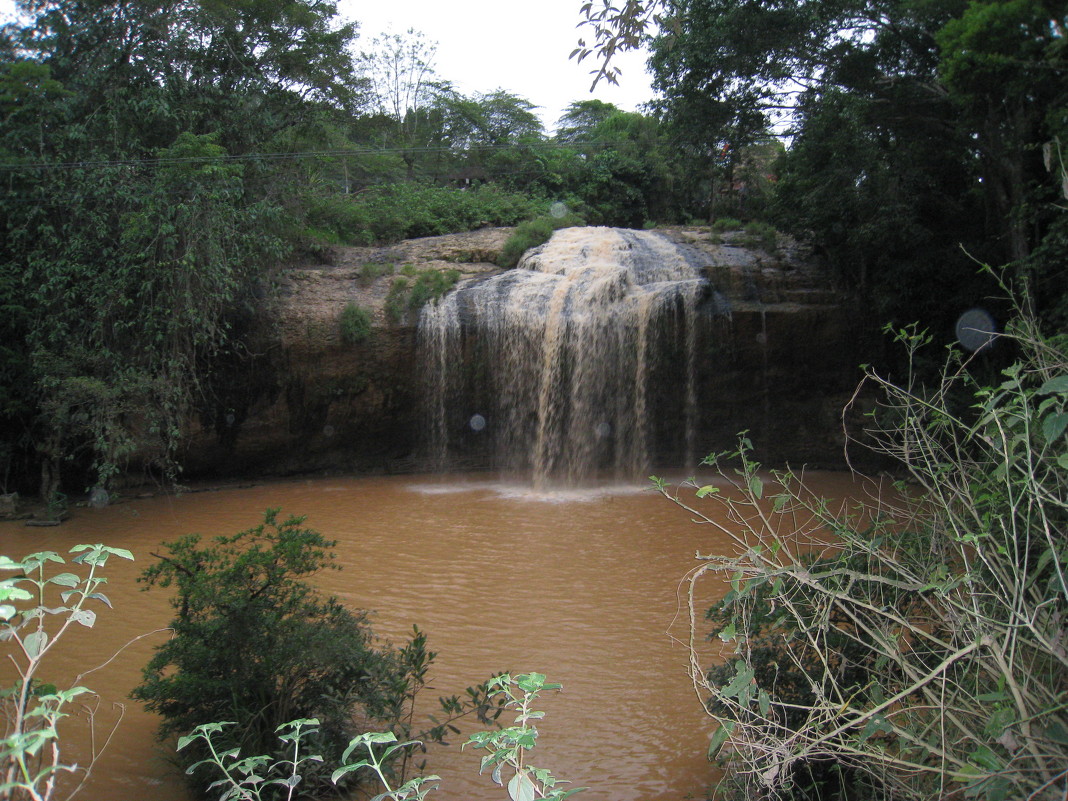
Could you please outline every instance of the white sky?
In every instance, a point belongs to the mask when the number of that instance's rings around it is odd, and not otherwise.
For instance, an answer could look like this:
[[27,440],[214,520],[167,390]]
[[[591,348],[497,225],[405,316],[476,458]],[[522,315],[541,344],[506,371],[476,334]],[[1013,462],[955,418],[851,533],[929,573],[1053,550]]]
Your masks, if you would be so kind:
[[568,58],[582,34],[576,29],[583,0],[450,0],[378,0],[339,0],[341,16],[360,22],[362,40],[367,41],[388,29],[399,34],[412,28],[423,33],[429,40],[438,42],[436,69],[439,78],[453,82],[463,94],[483,93],[504,89],[536,104],[547,128],[551,128],[569,103],[593,97],[629,110],[652,99],[652,91],[644,67],[645,53],[629,53],[614,62],[623,70],[618,87],[601,80],[595,93],[590,95],[591,70],[595,68],[592,55],[580,64]]
[[[568,59],[581,33],[576,29],[583,0],[439,0],[339,0],[340,16],[360,23],[359,47],[385,31],[402,34],[412,27],[438,44],[435,66],[439,79],[450,81],[464,94],[485,93],[503,89],[533,102],[549,130],[569,103],[593,97],[631,111],[653,97],[644,68],[645,54],[629,53],[615,61],[624,70],[617,87],[601,81],[595,93],[590,95],[592,56],[580,65]],[[0,0],[0,22],[9,19],[14,9],[14,0]]]

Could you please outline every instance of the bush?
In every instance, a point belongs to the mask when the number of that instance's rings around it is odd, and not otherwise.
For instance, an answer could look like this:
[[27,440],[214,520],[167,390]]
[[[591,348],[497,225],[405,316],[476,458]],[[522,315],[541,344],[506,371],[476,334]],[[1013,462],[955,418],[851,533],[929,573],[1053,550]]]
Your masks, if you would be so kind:
[[725,231],[742,229],[743,225],[741,221],[730,217],[717,218],[712,224],[711,227],[714,232],[721,233]]
[[[1009,336],[1022,355],[994,386],[978,385],[958,355],[948,363],[939,385],[925,389],[908,377],[900,386],[869,372],[866,379],[881,388],[884,400],[872,434],[876,450],[897,459],[909,478],[892,498],[840,513],[805,491],[801,478],[790,471],[773,472],[774,485],[749,457],[747,440],[733,457],[741,466],[732,472],[720,458],[721,482],[699,488],[696,496],[720,500],[730,522],[717,515],[697,516],[734,538],[740,550],[734,557],[707,556],[692,580],[708,574],[729,576],[733,588],[712,613],[716,635],[733,651],[730,664],[693,676],[710,694],[709,711],[721,724],[709,752],[726,760],[732,780],[745,797],[770,797],[811,771],[831,767],[854,786],[855,798],[925,799],[959,796],[988,799],[1063,798],[1068,788],[1068,654],[1063,647],[1068,594],[1068,338],[1046,339],[1023,313]],[[898,335],[914,360],[927,338],[907,330]],[[952,400],[964,394],[971,398],[967,409]]]
[[359,267],[359,279],[370,282],[384,275],[389,275],[393,273],[395,269],[395,265],[383,262],[366,262]]
[[407,278],[401,277],[394,279],[385,302],[386,316],[395,323],[402,322],[407,311],[418,312],[426,303],[438,300],[454,287],[462,274],[456,269],[439,270],[434,268],[419,270],[412,265],[406,265],[402,270],[404,275],[415,280],[410,282]]
[[370,337],[372,324],[370,313],[355,303],[350,302],[344,307],[339,318],[339,324],[341,340],[346,344],[353,345],[366,341]]
[[507,269],[514,268],[527,250],[545,243],[550,239],[554,231],[563,228],[585,225],[584,220],[573,214],[567,214],[561,217],[543,216],[521,223],[505,243],[498,259],[498,265]]
[[[397,650],[377,646],[364,613],[349,611],[332,598],[322,598],[303,579],[333,565],[332,542],[302,524],[303,518],[293,516],[279,522],[278,510],[268,510],[262,524],[232,536],[217,536],[205,545],[195,533],[164,545],[165,553],[142,576],[149,586],[175,587],[173,637],[158,648],[143,672],[143,682],[131,695],[161,717],[160,738],[186,733],[209,721],[232,721],[238,724],[221,733],[219,744],[283,758],[274,731],[292,719],[317,718],[320,723],[310,745],[328,761],[338,761],[347,741],[368,726],[393,725],[398,703],[409,687],[409,672]],[[310,766],[304,773],[303,794],[312,798],[330,787],[328,771]],[[205,758],[205,752],[194,747],[183,750],[181,758],[185,768]]]
[[770,253],[776,249],[778,240],[778,235],[774,227],[767,223],[754,221],[745,225],[744,229],[745,235],[742,240],[745,245],[752,247],[757,246]]
[[460,272],[455,269],[440,270],[428,269],[419,272],[411,288],[411,292],[408,299],[408,308],[413,311],[417,311],[430,302],[436,301],[443,296],[455,286],[460,277]]
[[393,280],[385,301],[385,312],[388,319],[395,323],[400,323],[404,317],[406,308],[409,288],[409,283],[406,278],[398,277]]

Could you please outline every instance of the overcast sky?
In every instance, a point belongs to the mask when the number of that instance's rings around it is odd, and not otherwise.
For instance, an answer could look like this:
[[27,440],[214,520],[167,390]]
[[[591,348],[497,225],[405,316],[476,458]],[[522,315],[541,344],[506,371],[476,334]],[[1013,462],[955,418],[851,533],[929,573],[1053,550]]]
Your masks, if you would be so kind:
[[595,94],[590,95],[592,57],[579,64],[568,58],[581,34],[576,28],[583,0],[538,0],[534,3],[511,0],[378,0],[340,0],[340,11],[346,18],[361,22],[361,38],[368,41],[388,28],[399,34],[412,27],[438,43],[436,71],[441,79],[452,81],[463,94],[490,92],[500,88],[534,102],[547,125],[553,125],[570,102],[595,97],[630,111],[653,97],[644,67],[645,54],[631,52],[616,62],[624,70],[617,87],[600,81]]
[[[439,79],[450,81],[464,94],[485,93],[502,88],[535,104],[547,127],[551,127],[571,102],[595,97],[630,111],[653,96],[644,69],[644,54],[630,53],[616,61],[623,70],[619,86],[611,86],[602,80],[593,96],[589,91],[594,64],[589,58],[580,65],[568,59],[581,33],[576,29],[583,0],[538,0],[531,2],[504,0],[339,0],[340,15],[360,23],[361,35],[357,48],[384,32],[403,33],[411,27],[438,44],[436,70]],[[9,18],[14,6],[13,0],[0,0],[0,18]]]

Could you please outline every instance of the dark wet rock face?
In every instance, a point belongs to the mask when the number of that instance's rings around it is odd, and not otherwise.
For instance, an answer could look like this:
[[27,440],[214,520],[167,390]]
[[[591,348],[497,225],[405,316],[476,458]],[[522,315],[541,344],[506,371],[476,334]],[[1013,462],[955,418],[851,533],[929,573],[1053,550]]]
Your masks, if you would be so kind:
[[[203,406],[191,423],[183,456],[187,477],[295,473],[321,470],[395,472],[405,470],[507,468],[567,481],[604,470],[632,477],[653,466],[678,466],[734,444],[738,431],[746,430],[764,461],[842,466],[841,409],[859,379],[860,347],[848,306],[829,289],[820,271],[788,249],[772,254],[722,243],[705,228],[677,228],[651,232],[567,228],[508,274],[491,264],[510,232],[502,228],[405,242],[391,248],[338,248],[327,262],[285,269],[277,295],[250,326],[248,350],[220,363]],[[419,311],[408,306],[411,288],[428,271],[459,271],[457,289]],[[342,336],[341,313],[351,303],[367,312],[371,335],[351,344]]]

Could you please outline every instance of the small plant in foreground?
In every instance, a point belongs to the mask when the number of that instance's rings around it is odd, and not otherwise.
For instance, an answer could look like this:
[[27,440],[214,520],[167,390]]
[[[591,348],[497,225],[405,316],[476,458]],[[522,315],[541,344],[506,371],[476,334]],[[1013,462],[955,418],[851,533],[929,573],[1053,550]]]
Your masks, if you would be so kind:
[[[233,723],[212,723],[199,726],[189,735],[179,739],[178,748],[183,749],[195,743],[206,756],[188,769],[190,773],[204,767],[223,777],[212,782],[208,789],[221,789],[220,801],[262,801],[270,797],[286,801],[297,797],[296,789],[302,782],[302,765],[317,765],[325,760],[320,754],[302,755],[302,740],[316,739],[319,723],[316,719],[295,720],[278,728],[277,735],[286,745],[286,754],[277,759],[265,755],[241,757],[239,748],[220,748],[217,740]],[[498,696],[501,706],[516,709],[518,713],[513,727],[474,733],[466,743],[490,752],[482,758],[481,772],[492,766],[492,778],[499,785],[504,785],[503,771],[507,768],[512,774],[506,785],[511,801],[562,800],[584,788],[562,789],[549,771],[525,764],[525,754],[536,745],[537,731],[530,721],[544,718],[544,713],[530,708],[543,690],[559,690],[562,685],[547,683],[543,674],[531,673],[513,677],[504,673],[487,684],[490,696]],[[372,797],[370,801],[420,801],[439,786],[440,777],[436,775],[420,776],[406,780],[403,774],[398,778],[393,766],[415,746],[423,747],[421,740],[399,741],[394,732],[368,732],[351,739],[340,760],[342,764],[331,773],[331,782],[337,784],[361,769],[371,769],[385,790]],[[354,762],[347,761],[355,754],[363,757]]]
[[[441,780],[437,775],[419,776],[405,782],[395,789],[391,787],[388,770],[385,766],[396,752],[409,746],[422,745],[420,741],[398,742],[395,734],[387,733],[367,733],[359,736],[351,741],[343,756],[343,761],[347,761],[354,751],[362,746],[367,752],[367,758],[354,763],[346,764],[332,773],[332,781],[336,782],[349,773],[364,767],[369,767],[375,772],[386,791],[373,797],[370,801],[383,801],[388,798],[394,801],[421,801],[433,790],[438,788],[437,782]],[[384,746],[381,754],[377,754],[374,746]]]
[[[11,650],[7,655],[19,676],[14,685],[0,689],[0,706],[6,724],[0,745],[0,798],[46,801],[56,796],[59,773],[77,771],[77,766],[63,763],[57,726],[61,719],[68,717],[73,700],[92,692],[79,684],[80,674],[66,690],[43,682],[37,676],[46,657],[74,624],[92,628],[97,614],[91,607],[93,601],[111,607],[110,601],[100,589],[107,579],[99,574],[111,556],[132,560],[129,550],[98,545],[77,545],[71,549],[74,564],[87,568],[84,577],[69,571],[46,576],[46,566],[65,563],[64,559],[52,550],[32,554],[19,561],[0,555],[0,570],[17,573],[0,581],[0,640]],[[82,770],[87,776],[93,764]]]
[[508,769],[512,774],[506,783],[511,801],[531,801],[538,798],[560,800],[579,792],[585,788],[564,789],[556,785],[567,783],[557,779],[547,770],[525,763],[526,752],[535,747],[538,731],[531,721],[543,719],[544,712],[532,710],[532,705],[542,691],[562,689],[559,683],[546,683],[544,674],[530,673],[513,677],[505,673],[489,682],[489,688],[505,698],[505,706],[516,709],[515,725],[511,727],[474,733],[466,743],[489,752],[482,758],[480,773],[488,767],[492,768],[491,778],[499,785],[505,785],[503,770]]
[[[292,798],[302,778],[300,771],[305,763],[320,763],[323,758],[319,755],[301,755],[301,740],[318,734],[319,721],[314,719],[300,719],[283,724],[276,729],[276,735],[286,746],[286,753],[277,760],[265,755],[241,758],[237,747],[220,751],[218,742],[212,737],[237,723],[231,722],[215,722],[199,726],[189,735],[180,737],[177,744],[178,752],[199,741],[208,756],[186,768],[190,776],[202,766],[214,766],[224,776],[208,785],[207,791],[222,790],[218,801],[257,801],[274,797],[274,788],[281,788],[278,792],[286,801]],[[281,772],[283,776],[269,777],[274,772]]]

